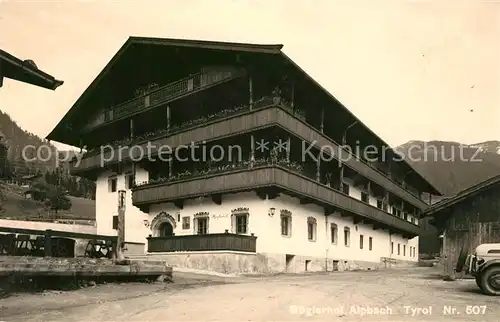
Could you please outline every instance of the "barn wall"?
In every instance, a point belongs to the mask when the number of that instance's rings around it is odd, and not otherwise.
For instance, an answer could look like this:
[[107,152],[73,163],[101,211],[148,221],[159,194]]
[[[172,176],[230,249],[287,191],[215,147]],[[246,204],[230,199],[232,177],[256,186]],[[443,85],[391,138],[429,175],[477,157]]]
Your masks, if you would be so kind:
[[445,273],[450,275],[454,275],[454,269],[462,248],[465,247],[469,253],[473,252],[477,246],[483,243],[500,243],[500,184],[450,207],[444,210],[444,213],[438,215],[448,218],[444,223],[444,238],[443,249]]

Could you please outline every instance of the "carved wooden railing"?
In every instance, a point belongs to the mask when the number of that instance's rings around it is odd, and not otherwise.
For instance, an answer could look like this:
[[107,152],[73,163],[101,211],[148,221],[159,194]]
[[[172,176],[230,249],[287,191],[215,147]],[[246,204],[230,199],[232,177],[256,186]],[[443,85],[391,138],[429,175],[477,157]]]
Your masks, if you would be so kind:
[[256,241],[257,237],[253,236],[225,233],[220,233],[216,234],[190,235],[179,236],[157,237],[148,237],[148,252],[176,252],[199,251],[227,251],[256,252]]
[[300,195],[312,202],[335,208],[366,220],[375,222],[382,227],[399,231],[406,235],[416,236],[420,234],[420,229],[417,225],[344,193],[306,176],[299,172],[296,165],[286,165],[277,164],[273,165],[265,165],[240,169],[232,168],[224,172],[212,172],[208,175],[177,177],[175,181],[163,180],[158,180],[138,186],[133,189],[132,202],[137,207],[147,205],[177,201],[223,193],[232,193],[236,191],[246,191],[270,187],[275,187],[289,191],[296,195]]
[[246,73],[244,69],[229,68],[221,70],[205,71],[184,78],[176,81],[115,106],[105,111],[97,117],[95,122],[91,123],[86,129],[86,131],[98,126],[121,119],[144,110],[160,105],[179,98],[231,80],[242,76]]

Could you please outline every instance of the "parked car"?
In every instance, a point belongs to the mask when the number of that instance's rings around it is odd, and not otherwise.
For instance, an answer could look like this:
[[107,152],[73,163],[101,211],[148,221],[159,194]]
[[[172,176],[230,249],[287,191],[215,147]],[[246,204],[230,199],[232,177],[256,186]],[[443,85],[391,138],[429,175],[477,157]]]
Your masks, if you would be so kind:
[[464,272],[475,277],[476,283],[483,293],[494,296],[500,296],[500,243],[486,243],[478,246],[475,250],[473,254],[467,254],[467,250],[463,248],[458,259],[455,271],[458,272]]

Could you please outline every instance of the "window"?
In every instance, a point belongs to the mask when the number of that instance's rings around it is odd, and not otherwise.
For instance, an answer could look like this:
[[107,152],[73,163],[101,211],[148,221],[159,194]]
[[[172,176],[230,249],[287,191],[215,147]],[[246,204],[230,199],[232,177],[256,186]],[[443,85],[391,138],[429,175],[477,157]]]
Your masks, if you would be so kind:
[[131,173],[130,173],[126,175],[126,189],[132,189],[135,185],[135,178],[133,174]]
[[316,241],[316,219],[312,217],[309,217],[307,220],[308,238],[309,241]]
[[239,234],[247,234],[248,230],[248,214],[237,214],[239,215],[235,215],[236,227],[236,233]]
[[364,240],[364,236],[362,235],[360,235],[360,240],[359,238],[360,246],[359,244],[361,250],[362,249],[363,249]]
[[408,216],[407,212],[404,212],[403,215],[404,220],[408,221],[406,220],[408,220]]
[[383,202],[381,200],[377,200],[377,208],[382,209],[383,207]]
[[369,201],[369,195],[365,192],[361,192],[361,199],[363,202],[368,203]]
[[283,236],[290,237],[291,235],[291,215],[282,213],[280,216],[281,216],[281,235]]
[[350,245],[350,228],[346,227],[344,229],[344,245],[347,247],[351,246]]
[[342,192],[347,195],[349,195],[350,188],[349,185],[344,183],[342,187]]
[[397,249],[398,247],[397,255],[400,255],[400,245],[398,242],[398,246]]
[[391,254],[394,254],[394,242],[391,242]]
[[112,229],[117,230],[118,228],[118,216],[116,215],[114,215],[112,219]]
[[195,224],[197,225],[196,230],[195,230],[198,235],[201,235],[208,234],[208,222],[209,218],[207,217],[198,217],[200,218],[195,218]]
[[182,217],[182,229],[190,229],[190,217],[188,216],[186,217]]
[[373,238],[371,237],[369,237],[369,250],[371,251],[373,247]]
[[406,245],[403,245],[403,256],[406,256]]
[[382,210],[386,212],[388,212],[388,204],[386,203],[382,203]]
[[108,191],[111,192],[116,192],[117,190],[117,178],[115,177],[108,179]]
[[331,237],[331,243],[333,244],[337,244],[338,234],[338,228],[336,224],[332,223],[330,227]]
[[396,217],[397,211],[397,210],[393,205],[392,210],[392,215],[395,215]]

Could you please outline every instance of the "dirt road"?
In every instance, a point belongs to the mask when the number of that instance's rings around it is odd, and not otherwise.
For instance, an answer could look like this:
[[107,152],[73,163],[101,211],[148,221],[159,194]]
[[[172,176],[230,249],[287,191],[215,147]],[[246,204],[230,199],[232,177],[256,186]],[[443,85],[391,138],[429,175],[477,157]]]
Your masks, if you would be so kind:
[[104,285],[72,292],[16,296],[0,300],[0,318],[5,321],[214,321],[318,320],[367,321],[498,321],[500,314],[500,299],[480,294],[473,280],[446,282],[435,277],[431,268],[415,268],[406,270],[359,272],[338,272],[325,274],[281,275],[270,277],[246,277],[230,278],[199,276],[185,273],[176,275],[174,284],[138,284]]

